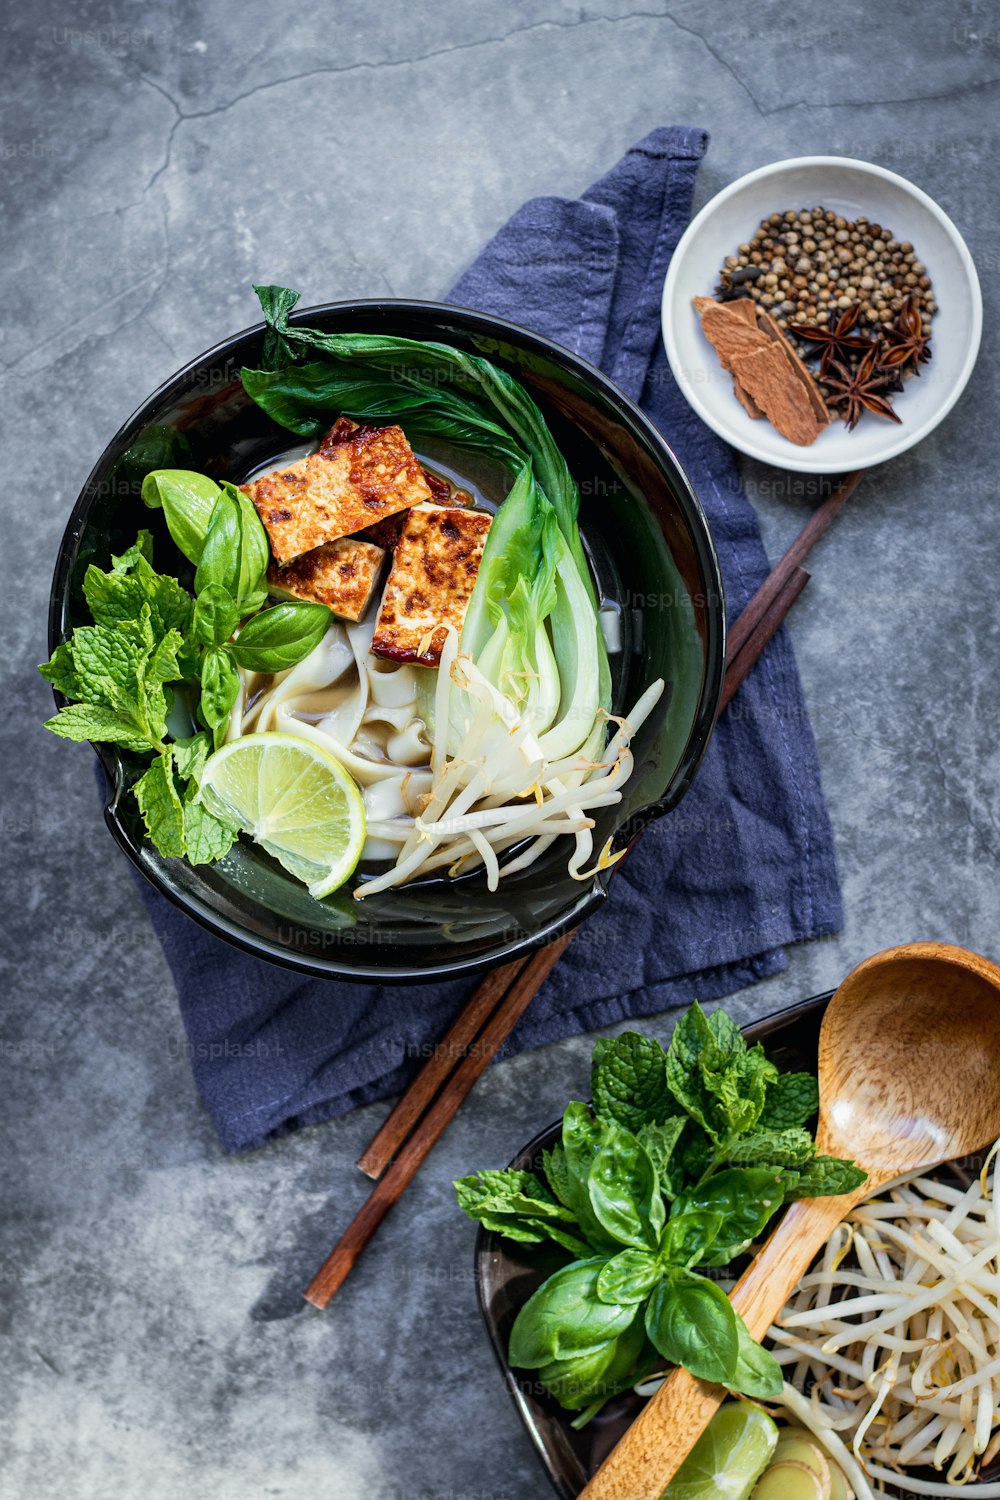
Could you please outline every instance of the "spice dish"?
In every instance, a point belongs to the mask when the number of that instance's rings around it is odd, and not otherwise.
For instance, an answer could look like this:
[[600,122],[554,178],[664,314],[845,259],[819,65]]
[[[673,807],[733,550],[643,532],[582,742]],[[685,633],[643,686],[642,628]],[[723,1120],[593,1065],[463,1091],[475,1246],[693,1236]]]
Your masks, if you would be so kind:
[[932,431],[957,401],[974,366],[981,334],[982,308],[978,279],[969,251],[953,223],[926,193],[880,166],[845,158],[811,157],[775,163],[741,178],[711,200],[692,222],[674,252],[662,295],[663,334],[670,367],[691,406],[717,433],[749,456],[798,472],[833,473],[868,467],[901,453]]

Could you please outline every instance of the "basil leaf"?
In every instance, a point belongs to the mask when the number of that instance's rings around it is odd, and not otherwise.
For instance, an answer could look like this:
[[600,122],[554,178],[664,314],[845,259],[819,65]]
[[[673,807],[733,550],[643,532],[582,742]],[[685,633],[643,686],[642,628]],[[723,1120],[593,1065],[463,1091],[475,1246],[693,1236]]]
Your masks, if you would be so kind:
[[729,1168],[712,1176],[703,1183],[686,1189],[673,1204],[672,1217],[694,1209],[720,1214],[724,1227],[704,1264],[723,1265],[748,1247],[784,1203],[786,1189],[796,1176],[773,1167]]
[[602,1139],[588,1175],[588,1189],[591,1205],[600,1224],[619,1242],[642,1249],[655,1248],[665,1217],[665,1209],[656,1174],[648,1154],[632,1134],[620,1126],[600,1122],[602,1130]]
[[648,1343],[641,1313],[635,1308],[633,1319],[623,1331],[596,1350],[569,1358],[550,1361],[537,1369],[538,1381],[562,1407],[569,1410],[602,1404],[644,1377],[655,1362],[655,1352]]
[[150,509],[162,509],[170,535],[183,555],[197,565],[200,561],[216,503],[221,493],[219,486],[207,476],[194,471],[175,469],[159,469],[145,475],[141,493],[144,504]]
[[560,1199],[571,1207],[589,1242],[597,1249],[614,1255],[620,1249],[620,1242],[604,1228],[594,1211],[589,1193],[589,1175],[603,1138],[603,1127],[593,1117],[587,1105],[575,1101],[570,1103],[564,1113],[561,1144],[554,1149],[551,1159],[546,1159],[546,1170],[552,1185]]
[[636,1138],[646,1150],[657,1173],[661,1192],[670,1197],[675,1196],[680,1184],[675,1186],[673,1179],[676,1173],[675,1151],[688,1123],[687,1117],[675,1116],[659,1124],[644,1124],[636,1133]]
[[230,712],[240,689],[240,679],[226,649],[216,646],[206,650],[202,661],[200,711],[203,720],[212,731],[216,749],[221,742],[228,724]]
[[229,495],[220,493],[214,505],[195,576],[195,590],[198,595],[210,584],[221,586],[236,600],[240,578],[240,560],[242,527],[239,507]]
[[614,1039],[599,1039],[594,1047],[592,1069],[593,1110],[601,1118],[615,1121],[634,1133],[643,1125],[660,1123],[677,1110],[666,1084],[666,1052],[655,1039],[635,1032],[627,1032]]
[[251,499],[236,486],[226,481],[223,490],[238,508],[241,532],[240,565],[236,599],[244,615],[260,607],[268,596],[264,582],[271,555],[269,542],[265,528]]
[[668,1221],[660,1240],[660,1253],[663,1258],[675,1264],[688,1268],[704,1259],[708,1251],[718,1238],[725,1222],[722,1212],[696,1208],[685,1208]]
[[602,1257],[571,1263],[549,1277],[520,1310],[511,1332],[509,1354],[511,1364],[523,1368],[538,1368],[553,1359],[562,1359],[594,1352],[625,1330],[635,1316],[634,1306],[615,1307],[601,1301],[597,1292],[598,1277],[605,1262]]
[[253,672],[277,672],[295,665],[302,660],[323,640],[331,620],[331,614],[326,605],[302,601],[298,602],[284,602],[261,612],[248,621],[231,647],[232,655],[239,666]]
[[207,583],[196,598],[191,627],[194,638],[200,645],[211,646],[221,645],[227,641],[239,623],[240,613],[231,595],[220,583]]
[[644,1301],[663,1274],[655,1256],[649,1252],[628,1248],[606,1262],[600,1272],[597,1282],[597,1293],[600,1299],[610,1305],[628,1305]]
[[681,1365],[698,1378],[727,1385],[737,1376],[740,1344],[737,1315],[726,1295],[716,1283],[689,1271],[675,1274],[654,1289],[646,1309],[645,1324],[648,1336],[661,1355],[672,1363]]
[[737,1315],[739,1345],[737,1369],[729,1384],[729,1389],[740,1394],[759,1399],[773,1399],[782,1393],[784,1379],[781,1367],[772,1353],[753,1340],[742,1318]]

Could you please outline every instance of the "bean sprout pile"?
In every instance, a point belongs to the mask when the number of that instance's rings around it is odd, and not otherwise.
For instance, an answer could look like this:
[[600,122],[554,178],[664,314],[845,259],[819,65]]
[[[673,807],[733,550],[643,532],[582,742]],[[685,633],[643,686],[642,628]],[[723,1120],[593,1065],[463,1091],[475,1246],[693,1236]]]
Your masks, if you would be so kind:
[[[783,1404],[788,1413],[806,1426],[842,1467],[862,1500],[897,1486],[908,1495],[948,1496],[968,1484],[967,1494],[987,1500],[1000,1496],[1000,1482],[975,1483],[975,1474],[1000,1452],[1000,1206],[995,1197],[995,1146],[978,1177],[966,1187],[956,1171],[954,1184],[918,1173],[904,1177],[855,1208],[830,1238],[821,1259],[805,1277],[770,1333],[776,1357],[787,1373]],[[918,1478],[915,1468],[940,1471],[941,1480]]]

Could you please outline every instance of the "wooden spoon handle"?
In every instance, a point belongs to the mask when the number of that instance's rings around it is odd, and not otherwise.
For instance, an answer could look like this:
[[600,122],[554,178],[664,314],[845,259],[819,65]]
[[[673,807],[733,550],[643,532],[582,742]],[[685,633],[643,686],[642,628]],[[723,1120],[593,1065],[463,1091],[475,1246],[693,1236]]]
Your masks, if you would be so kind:
[[[721,1386],[697,1380],[684,1369],[673,1369],[580,1495],[578,1500],[658,1500],[728,1392]],[[840,1197],[801,1200],[791,1205],[775,1230],[734,1289],[731,1299],[755,1339],[760,1339],[782,1309],[788,1297],[829,1235],[857,1201],[874,1189],[870,1182],[857,1193]]]

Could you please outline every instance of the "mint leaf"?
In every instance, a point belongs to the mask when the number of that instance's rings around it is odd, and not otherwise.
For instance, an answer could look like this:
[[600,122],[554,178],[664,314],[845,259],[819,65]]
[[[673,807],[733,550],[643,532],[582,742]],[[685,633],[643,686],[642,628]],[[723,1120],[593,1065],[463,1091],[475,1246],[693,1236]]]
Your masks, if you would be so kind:
[[799,1127],[780,1131],[768,1131],[758,1130],[738,1139],[732,1147],[731,1157],[734,1162],[747,1165],[758,1163],[784,1167],[796,1167],[811,1160],[815,1155],[816,1149],[815,1143],[810,1133]]
[[139,530],[135,543],[120,555],[112,555],[112,572],[117,573],[127,572],[135,566],[140,557],[152,564],[153,558],[153,538],[151,532],[144,528]]
[[143,605],[149,605],[154,635],[159,636],[174,628],[184,634],[189,628],[192,614],[191,597],[176,579],[157,574],[143,555],[139,553],[130,564],[131,570],[105,573],[92,564],[87,570],[83,587],[88,606],[96,623],[100,625],[133,621],[139,618]]
[[147,751],[150,747],[144,732],[130,720],[123,718],[112,708],[104,704],[81,702],[64,707],[43,726],[61,737],[73,740],[115,744],[132,751]]
[[836,1196],[853,1191],[867,1180],[867,1174],[851,1161],[828,1156],[818,1156],[800,1171],[786,1173],[787,1183],[784,1202],[791,1202],[801,1198],[825,1196]]
[[183,780],[198,783],[205,762],[211,752],[208,737],[203,731],[190,737],[174,741],[172,745],[173,757],[178,776]]
[[154,760],[150,767],[134,786],[134,793],[150,837],[160,853],[167,857],[183,857],[185,853],[184,815],[182,803],[174,779],[172,757],[169,748]]
[[54,689],[69,698],[79,698],[83,696],[79,678],[75,668],[71,642],[66,640],[58,645],[47,663],[39,665],[38,670]]
[[773,1080],[766,1092],[764,1108],[758,1123],[763,1130],[778,1131],[803,1126],[817,1113],[819,1105],[818,1081],[813,1074],[804,1073],[783,1073]]
[[753,1129],[762,1115],[768,1086],[778,1077],[777,1068],[769,1062],[760,1046],[748,1048],[739,1030],[725,1013],[717,1010],[709,1020],[696,1001],[676,1025],[667,1056],[667,1080],[672,1094],[697,1123],[703,1127],[718,1148],[728,1148],[734,1138]]
[[634,1132],[644,1125],[659,1123],[675,1112],[675,1105],[666,1085],[666,1053],[658,1041],[636,1032],[626,1032],[615,1039],[599,1039],[594,1047],[592,1069],[593,1108],[598,1116],[615,1122]]
[[96,625],[76,628],[72,638],[72,655],[83,695],[89,700],[114,706],[114,694],[135,690],[137,671],[141,653],[131,633],[112,625]]
[[193,785],[185,795],[183,806],[183,836],[186,856],[192,864],[212,863],[220,859],[226,854],[238,837],[239,829],[219,819],[195,798]]
[[235,602],[227,590],[217,583],[209,583],[201,590],[195,602],[191,628],[194,639],[201,645],[212,647],[221,645],[228,640],[239,623],[240,613]]
[[571,1231],[577,1227],[572,1211],[556,1201],[536,1176],[529,1172],[510,1169],[504,1171],[486,1171],[458,1180],[454,1184],[459,1205],[467,1215],[489,1229],[511,1239],[529,1243],[552,1239],[577,1256],[587,1256],[590,1252],[585,1240]]

